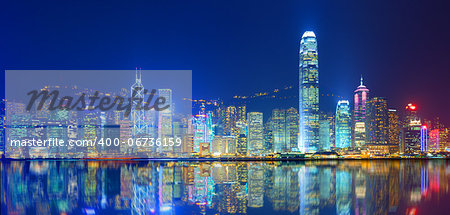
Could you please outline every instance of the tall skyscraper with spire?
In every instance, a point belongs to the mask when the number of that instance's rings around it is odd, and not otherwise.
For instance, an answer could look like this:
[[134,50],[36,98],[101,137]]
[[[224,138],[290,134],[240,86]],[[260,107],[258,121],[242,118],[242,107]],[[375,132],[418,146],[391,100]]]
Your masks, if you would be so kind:
[[353,128],[353,146],[357,148],[361,148],[365,145],[366,125],[366,102],[368,99],[369,91],[363,83],[363,78],[361,75],[361,79],[360,84],[354,92],[354,114],[352,126]]
[[145,112],[143,108],[137,108],[135,107],[139,106],[143,107],[144,103],[139,101],[144,101],[144,87],[142,83],[142,74],[141,69],[136,69],[136,77],[135,82],[131,87],[131,97],[135,96],[136,100],[133,101],[133,109],[131,113],[131,119],[133,123],[133,126],[132,133],[134,137],[141,135],[143,135],[147,133],[147,126],[145,122],[144,117]]
[[318,60],[318,56],[316,35],[311,31],[306,31],[303,35],[300,43],[299,60],[299,135],[299,150],[302,152],[313,152],[318,151],[319,137],[319,81]]

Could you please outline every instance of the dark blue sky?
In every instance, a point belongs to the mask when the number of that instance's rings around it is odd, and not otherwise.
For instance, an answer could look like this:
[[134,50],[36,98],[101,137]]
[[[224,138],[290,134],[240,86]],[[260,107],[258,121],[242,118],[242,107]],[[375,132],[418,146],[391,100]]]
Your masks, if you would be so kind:
[[17,69],[131,69],[137,66],[146,69],[180,69],[193,71],[194,97],[230,97],[236,94],[244,95],[265,89],[272,89],[289,85],[298,85],[298,44],[303,31],[314,30],[318,38],[319,50],[320,82],[321,92],[334,93],[351,99],[353,90],[359,83],[360,74],[364,76],[373,96],[386,96],[391,107],[399,108],[410,102],[416,102],[428,117],[439,116],[450,125],[449,105],[450,57],[450,6],[443,1],[311,1],[188,1],[114,1],[4,1],[0,2],[0,70]]

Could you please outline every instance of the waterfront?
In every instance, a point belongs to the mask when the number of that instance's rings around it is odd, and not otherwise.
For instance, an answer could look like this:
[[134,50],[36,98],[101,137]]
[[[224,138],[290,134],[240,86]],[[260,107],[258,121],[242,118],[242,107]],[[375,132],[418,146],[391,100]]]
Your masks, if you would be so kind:
[[447,203],[450,199],[449,188],[450,162],[446,160],[317,160],[313,161],[279,162],[197,162],[103,161],[3,161],[1,167],[1,214],[236,214],[419,214],[431,214],[442,213],[450,209]]

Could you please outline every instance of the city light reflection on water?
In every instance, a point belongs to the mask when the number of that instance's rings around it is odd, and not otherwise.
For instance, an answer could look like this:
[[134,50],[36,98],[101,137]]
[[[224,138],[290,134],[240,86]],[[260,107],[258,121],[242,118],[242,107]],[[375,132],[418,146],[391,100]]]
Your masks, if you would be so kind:
[[446,160],[374,160],[372,161],[319,161],[297,162],[132,162],[106,161],[6,161],[1,164],[1,214],[247,214],[427,214],[444,213],[450,211],[449,200],[450,165]]

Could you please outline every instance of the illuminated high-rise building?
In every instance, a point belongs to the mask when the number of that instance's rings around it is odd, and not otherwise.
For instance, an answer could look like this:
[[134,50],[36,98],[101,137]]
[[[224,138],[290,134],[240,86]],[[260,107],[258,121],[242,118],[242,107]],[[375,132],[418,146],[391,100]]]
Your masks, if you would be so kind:
[[236,142],[236,146],[237,156],[245,157],[247,154],[247,138],[245,134],[240,134],[237,139]]
[[434,129],[429,132],[428,148],[427,146],[428,150],[428,151],[432,152],[436,152],[440,151],[440,133],[439,129]]
[[317,151],[317,146],[319,142],[319,81],[318,60],[318,56],[316,35],[311,31],[306,31],[303,35],[300,43],[299,60],[299,148],[301,152],[313,152]]
[[299,151],[298,146],[299,128],[299,115],[297,109],[296,109],[292,107],[286,110],[286,128],[288,145],[287,146],[289,151]]
[[450,142],[449,129],[447,128],[441,128],[439,132],[439,144],[441,149],[446,151],[450,149]]
[[241,121],[245,122],[246,120],[246,106],[244,105],[240,105],[242,106],[237,106],[237,121]]
[[366,145],[368,145],[370,151],[376,154],[388,154],[392,147],[389,147],[388,142],[388,116],[387,99],[380,97],[374,97],[367,102],[366,106]]
[[247,134],[248,149],[247,154],[250,156],[260,156],[263,151],[263,141],[264,143],[263,134],[263,114],[260,112],[251,112],[247,113],[248,135]]
[[363,84],[363,79],[361,76],[361,80],[360,84],[354,92],[354,107],[353,124],[352,122],[353,130],[353,139],[352,137],[354,147],[358,148],[362,147],[365,143],[366,123],[366,101],[368,100],[369,90]]
[[237,114],[237,110],[235,106],[228,106],[226,110],[225,121],[224,135],[233,135],[236,130]]
[[271,153],[274,151],[273,133],[273,124],[272,117],[270,117],[266,122],[264,125],[264,145],[263,147],[266,153]]
[[226,136],[216,135],[212,141],[211,148],[212,153],[217,156],[235,156],[236,154],[236,140],[235,136]]
[[133,123],[132,133],[134,137],[146,134],[147,132],[147,126],[145,122],[145,118],[144,116],[145,112],[143,108],[142,107],[144,104],[144,87],[142,83],[142,74],[141,70],[136,68],[136,77],[135,82],[131,87],[131,97],[138,98],[134,100],[133,101],[133,109],[131,113],[131,119]]
[[424,125],[422,126],[421,127],[420,134],[421,142],[420,140],[421,144],[420,147],[421,152],[426,152],[428,151],[427,146],[428,148],[428,134],[427,127],[428,126]]
[[[266,141],[273,141],[273,151],[276,153],[284,153],[294,151],[298,151],[298,111],[294,108],[290,108],[286,110],[282,109],[273,109],[271,117],[266,124],[266,131],[265,133],[266,137]],[[271,138],[267,136],[269,133],[273,134]]]
[[417,110],[418,109],[416,105],[409,103],[405,108],[405,113],[403,122],[401,146],[400,149],[402,153],[409,154],[416,154],[420,152],[420,132],[422,124],[421,120],[418,115]]
[[203,143],[207,143],[211,144],[214,137],[214,135],[211,120],[211,116],[212,115],[209,114],[205,115],[198,115],[195,117],[193,119],[194,134],[193,139],[193,152],[198,153],[200,152],[201,146]]
[[388,145],[392,146],[395,150],[390,152],[398,152],[399,150],[400,142],[400,125],[399,116],[397,110],[393,109],[389,109],[388,112]]
[[285,110],[279,109],[274,109],[272,112],[272,126],[273,144],[274,152],[277,153],[284,153],[288,151],[287,141],[286,122],[286,114]]
[[336,119],[335,123],[336,141],[335,147],[338,149],[343,149],[351,147],[351,118],[349,101],[345,100],[339,100],[336,109]]
[[328,119],[324,119],[319,121],[319,132],[320,136],[319,141],[321,147],[323,151],[328,151],[331,149],[330,132],[330,121],[326,120]]
[[[165,104],[168,105],[168,108],[160,111],[158,111],[158,137],[161,138],[169,138],[173,137],[173,111],[172,94],[172,90],[170,89],[158,89],[159,98],[160,97],[166,98],[165,99]],[[173,147],[171,146],[163,146],[162,143],[158,150],[161,153],[172,153],[173,151]]]

